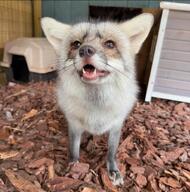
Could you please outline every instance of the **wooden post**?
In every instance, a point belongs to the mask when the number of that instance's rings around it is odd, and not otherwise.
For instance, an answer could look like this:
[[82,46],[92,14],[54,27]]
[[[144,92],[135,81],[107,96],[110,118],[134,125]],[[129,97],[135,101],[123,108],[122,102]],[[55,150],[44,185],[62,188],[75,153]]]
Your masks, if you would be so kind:
[[32,0],[33,6],[33,21],[34,37],[40,37],[42,36],[42,32],[40,23],[42,8],[41,10],[42,6],[42,1],[40,0]]

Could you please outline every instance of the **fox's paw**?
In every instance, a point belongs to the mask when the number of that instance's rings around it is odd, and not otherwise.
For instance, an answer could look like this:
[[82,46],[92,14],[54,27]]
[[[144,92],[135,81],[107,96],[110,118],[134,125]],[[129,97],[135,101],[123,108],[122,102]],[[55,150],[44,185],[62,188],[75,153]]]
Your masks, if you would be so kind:
[[72,167],[79,163],[79,161],[77,160],[70,160],[68,166],[71,167]]
[[113,184],[113,185],[117,186],[125,184],[124,183],[123,177],[121,175],[119,171],[110,171],[109,173],[109,177]]

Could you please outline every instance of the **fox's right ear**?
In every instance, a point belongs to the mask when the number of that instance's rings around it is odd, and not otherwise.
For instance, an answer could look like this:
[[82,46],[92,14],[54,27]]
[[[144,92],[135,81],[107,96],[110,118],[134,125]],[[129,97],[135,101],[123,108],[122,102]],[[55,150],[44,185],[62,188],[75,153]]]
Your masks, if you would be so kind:
[[143,43],[147,37],[151,29],[154,22],[154,18],[152,14],[148,13],[143,13],[128,21],[122,22],[124,23],[119,24],[120,29],[127,34],[131,43],[132,49],[135,54],[137,54],[139,51]]
[[60,47],[61,42],[66,34],[70,31],[71,26],[66,24],[64,24],[55,20],[55,19],[47,17],[45,17],[41,19],[41,25],[44,32],[48,40],[57,52],[59,52],[58,51]]

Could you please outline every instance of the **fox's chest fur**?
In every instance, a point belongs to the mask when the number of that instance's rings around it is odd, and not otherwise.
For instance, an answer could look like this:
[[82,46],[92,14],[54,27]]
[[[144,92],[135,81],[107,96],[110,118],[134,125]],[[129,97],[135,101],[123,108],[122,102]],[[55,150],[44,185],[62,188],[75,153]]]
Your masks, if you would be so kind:
[[[120,78],[117,83],[119,86],[114,85],[109,83],[104,85],[86,85],[78,81],[76,77],[73,77],[65,75],[64,78],[59,81],[57,94],[58,96],[58,101],[61,108],[64,112],[67,118],[68,122],[72,122],[72,125],[76,126],[77,129],[81,129],[89,132],[93,134],[101,134],[113,128],[116,128],[122,126],[123,121],[127,115],[130,111],[136,100],[137,87],[135,81],[131,80],[129,82],[124,79]],[[131,87],[130,91],[127,90]]]

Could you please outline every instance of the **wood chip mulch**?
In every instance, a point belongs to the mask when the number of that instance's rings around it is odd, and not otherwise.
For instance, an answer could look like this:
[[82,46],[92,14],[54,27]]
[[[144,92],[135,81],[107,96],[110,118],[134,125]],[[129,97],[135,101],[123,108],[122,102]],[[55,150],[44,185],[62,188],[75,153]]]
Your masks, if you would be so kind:
[[150,104],[142,102],[138,102],[123,127],[122,131],[122,135],[117,153],[119,166],[125,181],[123,186],[119,187],[113,186],[108,177],[106,169],[107,135],[93,137],[92,135],[84,134],[81,146],[80,164],[68,165],[68,141],[67,124],[63,114],[62,114],[57,106],[54,92],[55,86],[55,82],[39,82],[22,85],[11,83],[0,88],[0,192],[63,192],[82,192],[147,192],[151,191],[158,192],[180,192],[190,191],[190,105],[188,104],[156,99]]

